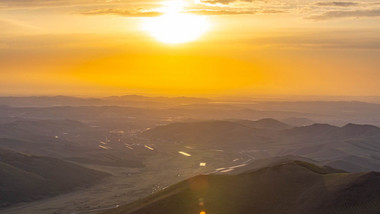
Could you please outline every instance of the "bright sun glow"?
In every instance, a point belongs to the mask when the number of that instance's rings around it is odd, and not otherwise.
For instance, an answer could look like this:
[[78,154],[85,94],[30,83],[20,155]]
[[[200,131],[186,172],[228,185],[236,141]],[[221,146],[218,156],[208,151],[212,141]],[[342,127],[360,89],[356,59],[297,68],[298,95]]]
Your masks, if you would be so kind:
[[147,31],[154,37],[158,40],[165,43],[174,44],[189,42],[197,39],[208,30],[209,26],[208,20],[203,16],[194,15],[182,13],[183,7],[186,5],[181,1],[170,1],[165,3],[165,7],[161,8],[160,12],[161,11],[165,13],[164,15],[146,20],[143,25],[143,29]]

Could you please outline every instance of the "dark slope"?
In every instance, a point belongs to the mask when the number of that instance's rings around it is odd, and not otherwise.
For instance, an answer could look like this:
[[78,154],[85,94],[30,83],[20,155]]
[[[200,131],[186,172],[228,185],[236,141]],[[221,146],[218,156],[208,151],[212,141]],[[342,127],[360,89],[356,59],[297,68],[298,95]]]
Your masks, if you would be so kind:
[[105,173],[93,170],[74,164],[53,158],[28,155],[7,150],[0,148],[0,207],[12,204],[12,203],[32,201],[35,200],[69,191],[76,187],[83,186],[87,186],[107,176],[107,174]]
[[125,206],[106,212],[108,214],[194,214],[203,211],[207,213],[228,214],[234,213],[245,214],[259,213],[264,214],[273,214],[277,213],[286,214],[308,213],[312,214],[347,213],[358,213],[375,214],[380,212],[380,177],[380,173],[336,173],[330,168],[320,167],[306,162],[292,161],[287,163],[260,169],[256,171],[234,175],[203,175],[195,177],[172,186],[158,193]]
[[376,159],[372,158],[353,156],[348,156],[337,160],[325,162],[325,164],[326,164],[333,167],[346,170],[353,172],[368,171],[374,170],[376,171],[380,171],[380,161]]

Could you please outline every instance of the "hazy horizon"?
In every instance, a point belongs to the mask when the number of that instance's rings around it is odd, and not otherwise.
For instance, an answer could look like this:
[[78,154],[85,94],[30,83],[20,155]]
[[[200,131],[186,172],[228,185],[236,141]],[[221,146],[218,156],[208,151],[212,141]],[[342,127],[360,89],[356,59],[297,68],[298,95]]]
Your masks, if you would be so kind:
[[40,97],[68,97],[88,99],[92,98],[101,99],[101,98],[114,97],[134,96],[152,98],[156,98],[160,97],[165,98],[195,98],[210,99],[211,101],[230,102],[262,102],[271,101],[298,102],[337,102],[341,101],[346,102],[361,102],[376,103],[380,103],[380,96],[346,96],[332,95],[328,96],[318,95],[291,95],[277,94],[269,95],[267,94],[246,96],[232,95],[218,96],[220,95],[200,95],[196,96],[182,95],[152,94],[138,94],[121,93],[119,94],[107,94],[94,96],[94,95],[63,94],[16,94],[18,95],[10,94],[0,94],[0,98],[11,98]]

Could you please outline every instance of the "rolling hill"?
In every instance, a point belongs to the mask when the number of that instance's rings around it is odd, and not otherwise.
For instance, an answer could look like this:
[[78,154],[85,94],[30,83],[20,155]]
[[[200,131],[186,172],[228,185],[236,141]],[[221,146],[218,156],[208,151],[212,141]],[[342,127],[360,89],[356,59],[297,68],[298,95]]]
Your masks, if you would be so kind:
[[263,118],[265,119],[255,120],[257,121],[247,120],[234,120],[234,122],[247,126],[253,128],[263,129],[278,130],[282,130],[292,128],[292,126],[274,119],[270,118]]
[[261,130],[237,122],[227,121],[201,121],[197,122],[175,123],[154,128],[143,133],[143,136],[155,140],[160,140],[170,142],[176,142],[188,145],[205,146],[205,147],[214,146],[221,146],[238,148],[240,146],[249,146],[253,141],[260,142],[265,141]]

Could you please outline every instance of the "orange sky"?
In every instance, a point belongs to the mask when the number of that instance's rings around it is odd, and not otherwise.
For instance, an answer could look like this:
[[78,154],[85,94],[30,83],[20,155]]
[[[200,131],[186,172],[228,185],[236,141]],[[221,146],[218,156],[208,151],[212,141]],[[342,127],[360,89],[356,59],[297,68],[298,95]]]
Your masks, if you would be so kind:
[[[162,1],[100,1],[82,0],[78,1],[62,0],[42,1],[25,1],[0,0],[0,73],[0,95],[112,95],[136,93],[146,94],[206,96],[213,95],[294,94],[380,96],[380,24],[380,5],[370,0],[351,2],[308,1],[304,3],[290,0],[268,2],[260,1],[186,1],[179,9],[181,14],[189,14],[190,20],[178,18],[174,27],[162,25],[158,31],[171,39],[186,35],[200,28],[198,23],[191,23],[194,17],[201,16],[207,19],[207,30],[191,41],[178,44],[169,44],[162,42],[143,27],[144,23],[154,20],[168,12],[164,9],[169,5]],[[177,34],[176,29],[182,29],[186,34]]]

